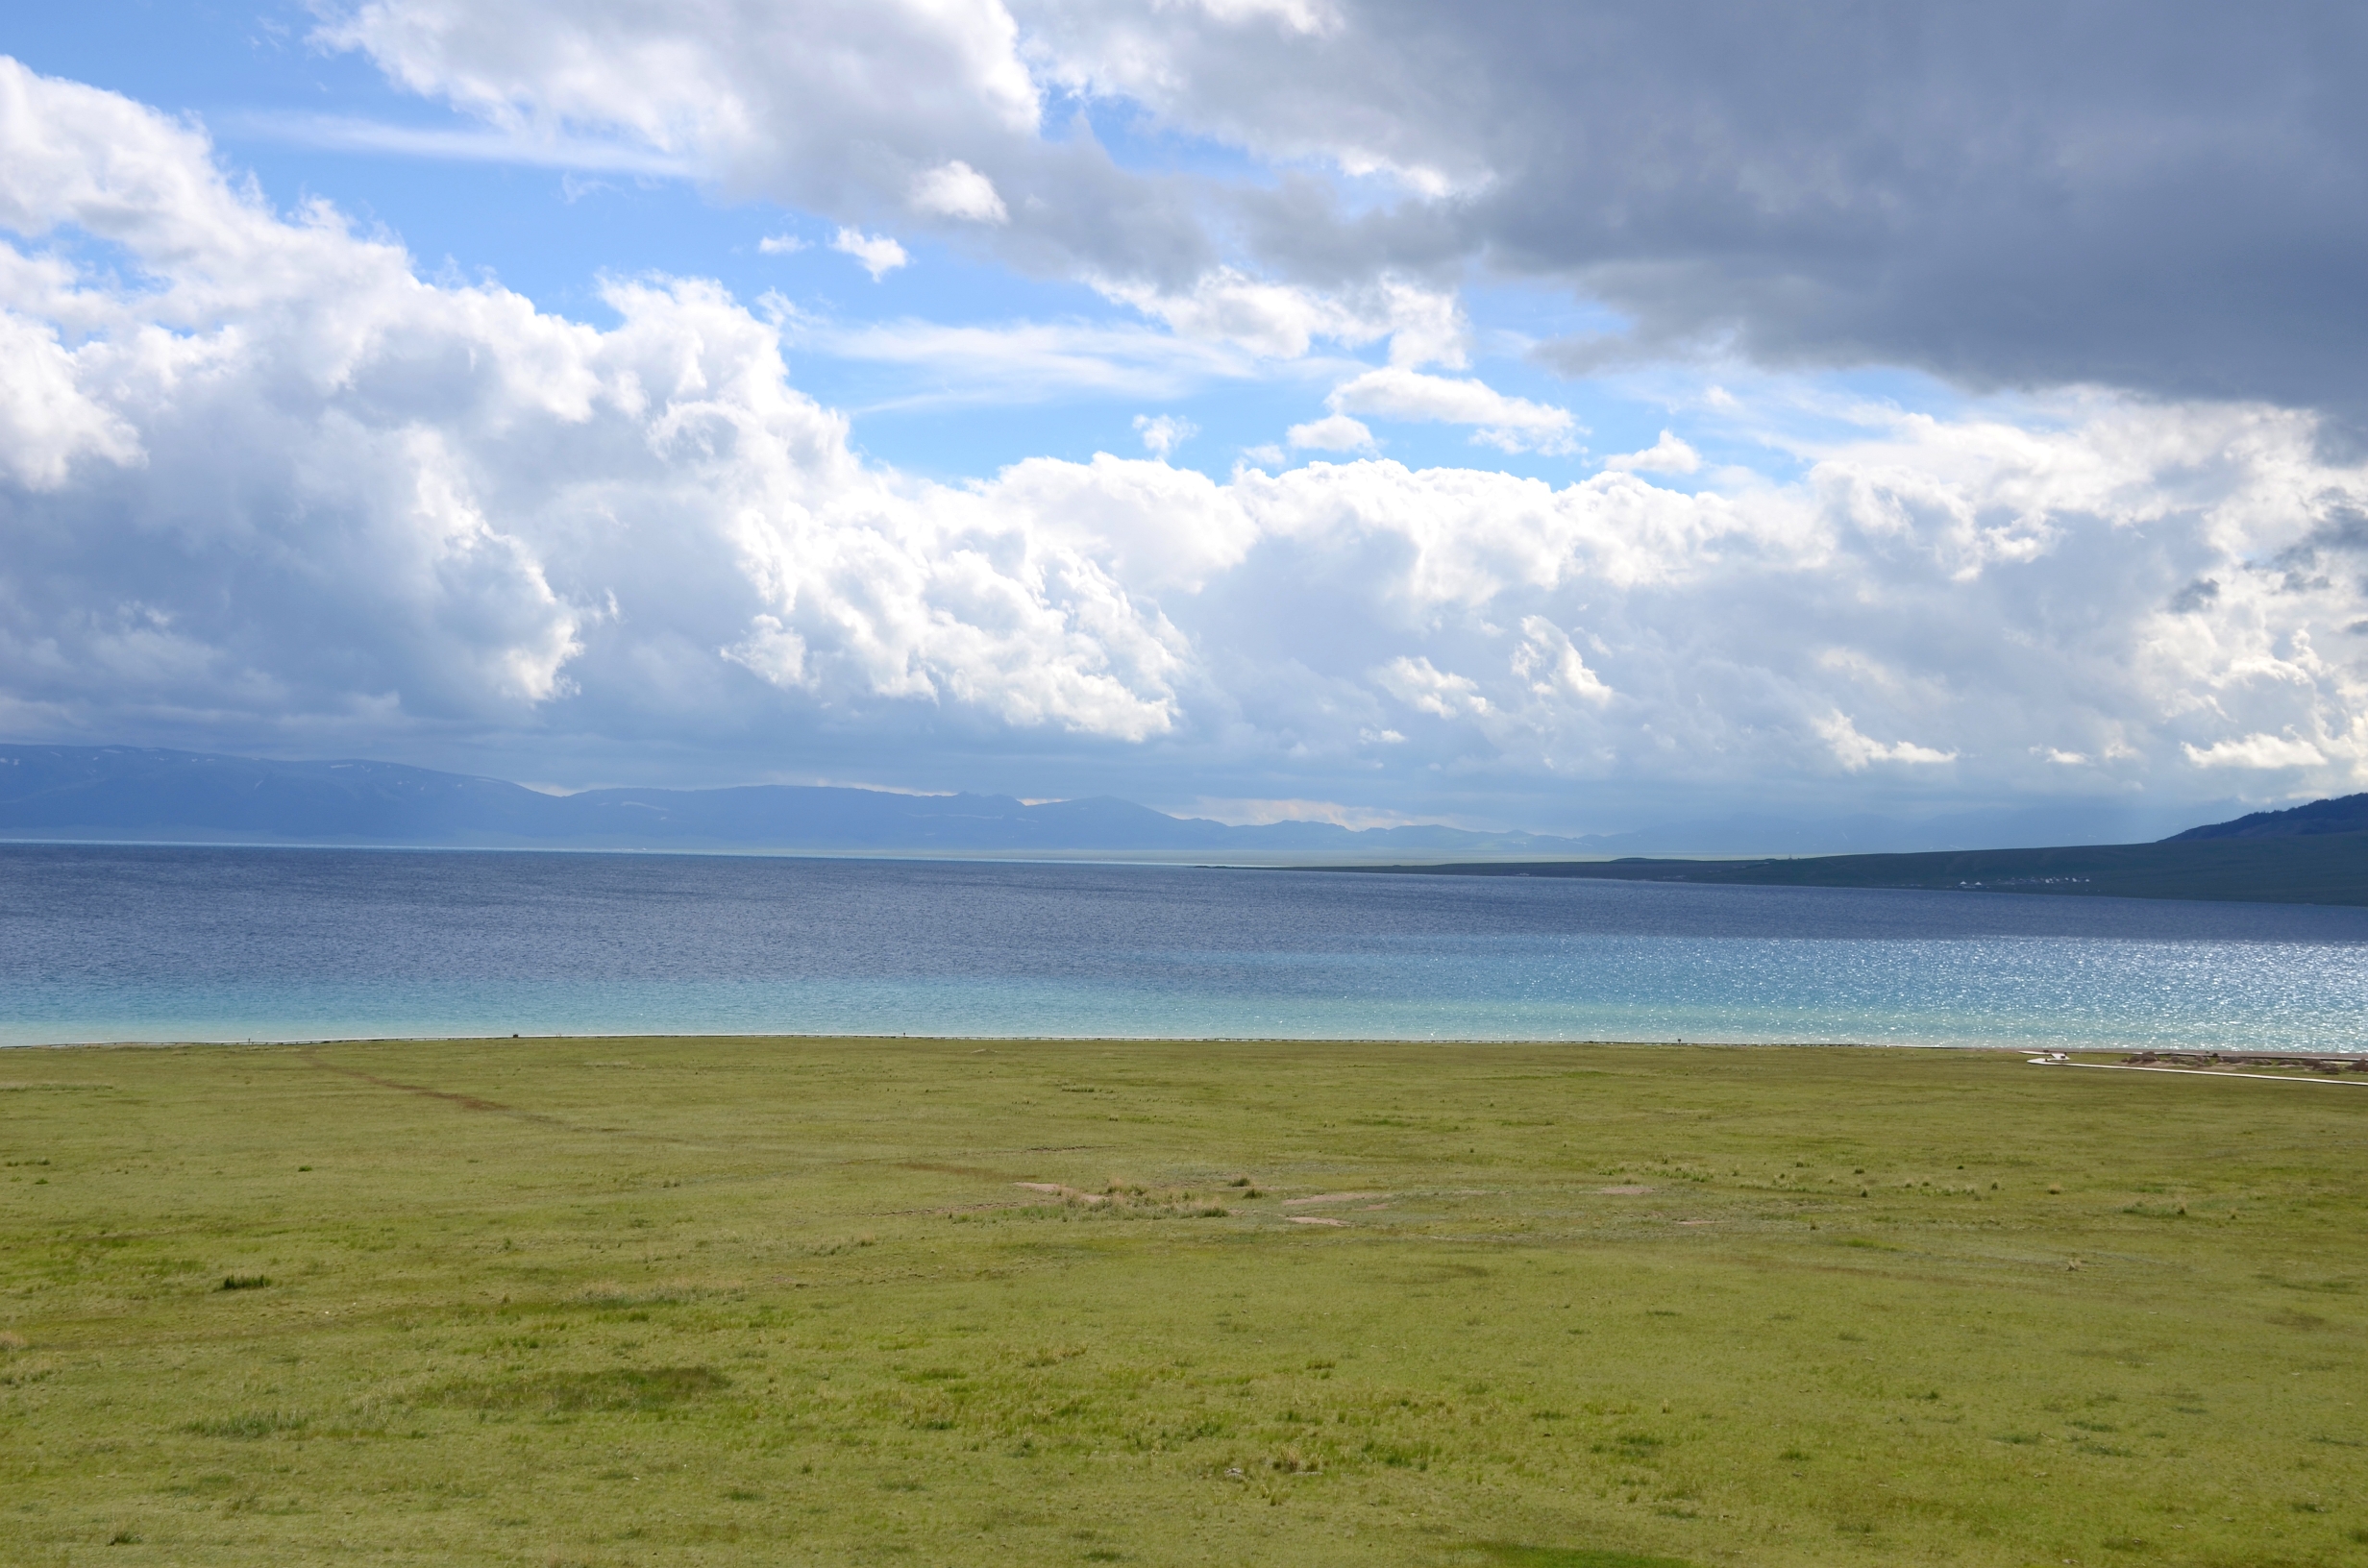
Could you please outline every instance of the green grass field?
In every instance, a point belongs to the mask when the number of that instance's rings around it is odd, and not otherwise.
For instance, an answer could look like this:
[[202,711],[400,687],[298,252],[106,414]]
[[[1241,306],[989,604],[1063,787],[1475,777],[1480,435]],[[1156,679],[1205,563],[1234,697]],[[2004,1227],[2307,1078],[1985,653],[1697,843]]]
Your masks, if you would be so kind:
[[1315,1564],[1628,1568],[1658,1564],[2368,1564],[2368,1088],[2029,1066],[2016,1056],[1863,1049],[607,1040],[7,1052],[0,1082],[0,1559],[11,1563]]

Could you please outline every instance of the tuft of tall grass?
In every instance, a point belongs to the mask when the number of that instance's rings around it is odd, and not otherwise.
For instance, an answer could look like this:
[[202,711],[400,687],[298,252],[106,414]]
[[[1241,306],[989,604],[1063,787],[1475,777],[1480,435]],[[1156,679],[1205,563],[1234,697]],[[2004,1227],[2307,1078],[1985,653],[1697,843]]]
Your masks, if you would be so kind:
[[631,1367],[455,1380],[426,1390],[416,1399],[419,1404],[493,1411],[523,1411],[550,1414],[599,1411],[654,1411],[729,1387],[729,1380],[707,1365]]
[[253,1440],[304,1430],[308,1424],[305,1416],[275,1410],[259,1410],[220,1417],[199,1419],[185,1424],[181,1430],[198,1435],[237,1440]]

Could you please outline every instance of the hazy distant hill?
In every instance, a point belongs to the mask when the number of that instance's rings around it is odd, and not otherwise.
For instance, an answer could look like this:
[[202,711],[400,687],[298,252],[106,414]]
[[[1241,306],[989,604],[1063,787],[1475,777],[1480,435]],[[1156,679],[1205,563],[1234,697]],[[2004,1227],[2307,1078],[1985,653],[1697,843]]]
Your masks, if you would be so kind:
[[1527,834],[1486,834],[1432,825],[1355,830],[1315,821],[1244,827],[1170,816],[1109,796],[1029,805],[1004,796],[911,796],[847,788],[759,786],[707,790],[606,789],[555,797],[500,780],[370,761],[285,762],[148,748],[0,746],[0,838],[131,841],[915,851],[1133,851],[1394,854],[1589,853],[1590,841]]
[[[1465,858],[1938,851],[1952,846],[2135,838],[2143,822],[2106,810],[2084,817],[2042,808],[2002,808],[1912,821],[1862,815],[1809,821],[1757,815],[1677,822],[1619,834],[1567,837],[1421,826],[1353,830],[1316,821],[1243,827],[1172,816],[1109,796],[1029,805],[1005,796],[911,796],[851,788],[759,786],[702,790],[608,788],[555,797],[503,780],[374,761],[284,762],[167,749],[0,745],[0,840],[31,840],[948,853],[1116,852],[1252,857]],[[2368,807],[2365,796],[2190,830],[2180,838],[2331,833],[2339,813]]]
[[2254,813],[2229,821],[2195,827],[2170,837],[2165,843],[2208,840],[2272,838],[2368,832],[2368,793],[2347,796],[2324,799],[2282,811]]
[[1741,860],[1680,860],[1635,857],[1587,862],[1556,861],[1356,868],[1434,874],[1561,877],[1613,880],[1836,888],[1876,888],[2368,906],[2368,794],[2189,829],[2158,843],[1908,853],[1846,854]]

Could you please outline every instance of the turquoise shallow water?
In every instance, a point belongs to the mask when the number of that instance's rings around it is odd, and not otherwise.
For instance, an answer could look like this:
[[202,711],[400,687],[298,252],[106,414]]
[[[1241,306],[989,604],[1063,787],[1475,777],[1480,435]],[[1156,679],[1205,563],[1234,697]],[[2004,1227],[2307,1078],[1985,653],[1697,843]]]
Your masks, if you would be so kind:
[[0,845],[0,1042],[673,1032],[1753,1041],[2368,1050],[2368,911],[2050,897],[1154,868],[799,860],[777,858]]

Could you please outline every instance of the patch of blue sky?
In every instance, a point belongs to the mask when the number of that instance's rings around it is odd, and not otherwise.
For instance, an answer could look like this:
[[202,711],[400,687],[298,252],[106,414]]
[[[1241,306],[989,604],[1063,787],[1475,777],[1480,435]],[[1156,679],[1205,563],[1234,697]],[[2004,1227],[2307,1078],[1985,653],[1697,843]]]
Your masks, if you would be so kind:
[[[58,226],[37,234],[20,234],[0,227],[0,241],[30,257],[48,257],[70,270],[76,288],[121,298],[160,294],[170,285],[148,269],[136,254],[119,242],[70,224]],[[84,330],[94,325],[69,316],[52,324],[62,341],[71,344],[81,341]]]
[[[221,163],[234,180],[251,174],[268,200],[284,213],[311,198],[327,199],[364,232],[380,231],[407,245],[427,276],[495,277],[550,308],[576,316],[597,303],[598,274],[585,268],[587,255],[608,271],[682,270],[679,259],[704,237],[735,236],[756,220],[732,218],[680,181],[617,172],[573,173],[496,155],[481,124],[394,86],[361,55],[323,50],[307,42],[316,18],[302,5],[271,5],[236,12],[127,0],[92,0],[88,5],[20,8],[0,45],[37,72],[88,83],[195,119],[213,136]],[[631,209],[570,199],[610,187],[630,190]]]
[[2010,393],[1986,400],[1920,370],[1892,366],[1764,368],[1723,354],[1663,354],[1632,366],[1614,357],[1594,375],[1564,376],[1542,361],[1536,348],[1560,338],[1618,340],[1631,327],[1618,312],[1562,284],[1533,280],[1480,279],[1467,285],[1461,296],[1475,331],[1472,372],[1501,392],[1567,408],[1591,432],[1584,440],[1594,460],[1650,448],[1665,429],[1699,452],[1704,467],[1693,475],[1656,473],[1655,483],[1689,490],[1710,481],[1720,467],[1745,467],[1778,483],[1805,475],[1819,452],[1867,437],[1900,414],[1920,414],[1950,421],[1979,412],[1985,404],[2012,405],[2014,420],[2027,423],[2034,413]]
[[308,41],[318,18],[308,6],[284,1],[251,6],[178,5],[156,0],[85,0],[75,5],[13,7],[0,48],[42,74],[86,83],[174,112],[195,114],[219,135],[219,123],[259,113],[323,114],[425,128],[463,126],[448,109],[390,85],[366,57],[318,48]]
[[1132,99],[1082,94],[1056,85],[1044,91],[1041,101],[1041,134],[1047,141],[1063,142],[1089,135],[1118,165],[1135,172],[1196,176],[1238,186],[1261,186],[1274,183],[1273,166],[1233,143],[1178,130]]

